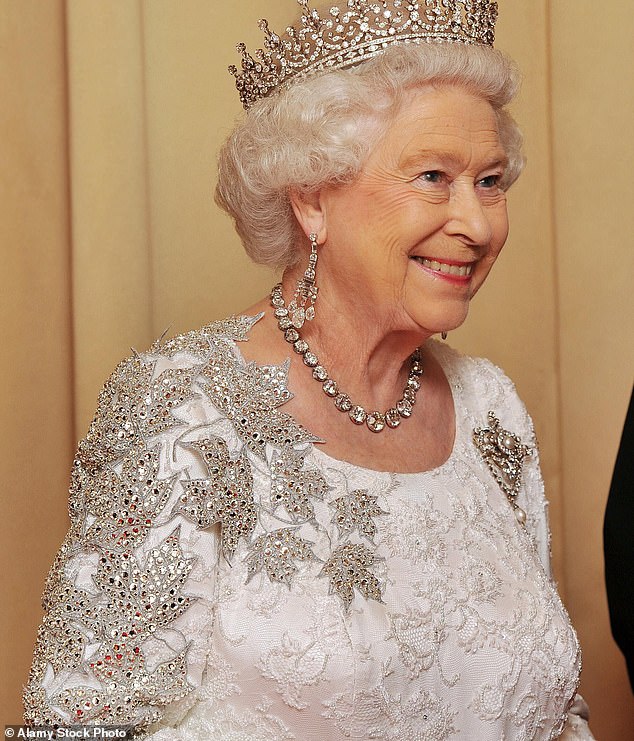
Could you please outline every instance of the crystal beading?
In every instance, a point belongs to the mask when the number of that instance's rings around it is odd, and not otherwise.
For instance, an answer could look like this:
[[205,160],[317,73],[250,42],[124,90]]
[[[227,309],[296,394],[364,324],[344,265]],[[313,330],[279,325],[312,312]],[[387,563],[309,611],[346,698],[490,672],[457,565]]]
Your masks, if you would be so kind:
[[271,31],[266,20],[260,20],[259,27],[265,34],[263,49],[258,49],[252,57],[242,42],[235,47],[242,58],[240,68],[230,65],[229,71],[236,79],[236,85],[243,107],[247,110],[256,102],[287,83],[326,70],[347,68],[358,64],[381,53],[390,45],[448,42],[493,46],[499,5],[492,0],[374,0],[347,0],[342,7],[334,6],[323,17],[309,5],[309,0],[297,0],[302,12],[299,26],[288,26],[283,36]]
[[372,518],[377,516],[389,514],[377,504],[377,497],[369,494],[367,490],[355,490],[351,494],[338,498],[333,503],[336,510],[335,521],[341,537],[346,537],[356,528],[360,534],[372,541],[377,532],[377,527]]
[[340,389],[336,381],[330,378],[325,368],[321,365],[317,356],[309,347],[308,343],[300,337],[297,328],[289,329],[285,326],[286,313],[281,284],[276,284],[271,293],[271,303],[274,308],[274,315],[278,320],[278,326],[284,334],[286,341],[293,345],[294,351],[303,356],[303,363],[311,368],[313,378],[322,384],[322,391],[332,399],[337,409],[348,414],[351,421],[358,426],[365,423],[370,432],[379,433],[386,429],[396,429],[403,419],[411,416],[417,393],[421,386],[420,377],[423,373],[419,348],[411,356],[408,377],[402,396],[395,406],[382,413],[378,411],[367,412],[362,406],[353,404],[349,396]]
[[330,557],[323,566],[321,573],[329,577],[330,581],[330,587],[329,592],[338,594],[341,598],[347,611],[354,597],[354,587],[368,600],[372,599],[382,603],[380,580],[369,570],[377,563],[377,559],[373,552],[363,544],[353,543],[346,543],[334,550]]

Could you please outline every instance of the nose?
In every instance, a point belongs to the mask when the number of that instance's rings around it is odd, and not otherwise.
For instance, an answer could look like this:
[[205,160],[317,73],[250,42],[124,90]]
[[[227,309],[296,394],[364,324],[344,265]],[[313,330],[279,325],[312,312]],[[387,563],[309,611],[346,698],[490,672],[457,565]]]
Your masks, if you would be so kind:
[[492,226],[484,207],[473,184],[458,184],[454,182],[449,200],[448,220],[445,229],[447,233],[462,240],[466,244],[472,246],[486,246],[492,239]]

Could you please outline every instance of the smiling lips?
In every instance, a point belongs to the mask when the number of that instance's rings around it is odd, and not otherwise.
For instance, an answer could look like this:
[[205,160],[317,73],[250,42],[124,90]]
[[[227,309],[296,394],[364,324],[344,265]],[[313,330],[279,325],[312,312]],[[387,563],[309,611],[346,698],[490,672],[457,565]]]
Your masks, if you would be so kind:
[[472,274],[474,263],[441,262],[435,259],[430,259],[425,257],[413,256],[413,259],[424,268],[443,278],[460,282],[467,282]]

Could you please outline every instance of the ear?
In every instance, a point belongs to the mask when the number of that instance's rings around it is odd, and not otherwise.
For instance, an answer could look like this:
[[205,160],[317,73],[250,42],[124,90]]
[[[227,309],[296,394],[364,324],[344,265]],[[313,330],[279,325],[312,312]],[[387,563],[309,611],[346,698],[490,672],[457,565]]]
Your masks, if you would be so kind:
[[314,232],[317,236],[318,244],[323,244],[326,240],[327,235],[326,220],[326,215],[322,204],[321,191],[305,193],[300,191],[294,190],[289,193],[290,200],[296,219],[307,237]]

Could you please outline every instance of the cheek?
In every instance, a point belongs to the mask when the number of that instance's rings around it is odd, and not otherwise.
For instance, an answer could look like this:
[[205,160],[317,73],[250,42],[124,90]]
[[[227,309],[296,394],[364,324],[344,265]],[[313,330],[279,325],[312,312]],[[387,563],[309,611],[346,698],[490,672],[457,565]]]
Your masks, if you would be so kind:
[[509,224],[508,211],[505,203],[500,220],[500,249],[503,247],[509,234]]
[[477,276],[473,286],[473,295],[479,290],[497,259],[506,241],[509,231],[509,225],[506,204],[491,214],[490,220],[492,236],[488,250],[481,260],[476,274]]
[[412,195],[394,191],[385,191],[381,193],[374,193],[362,199],[343,215],[344,223],[350,224],[351,214],[359,224],[367,246],[374,245],[384,257],[407,253],[411,248],[413,237],[420,238],[421,223],[428,220],[422,218],[420,206],[417,199]]
[[493,262],[496,259],[503,247],[507,239],[509,232],[509,223],[506,202],[494,210],[491,216],[491,224],[492,236],[490,246],[490,255]]

